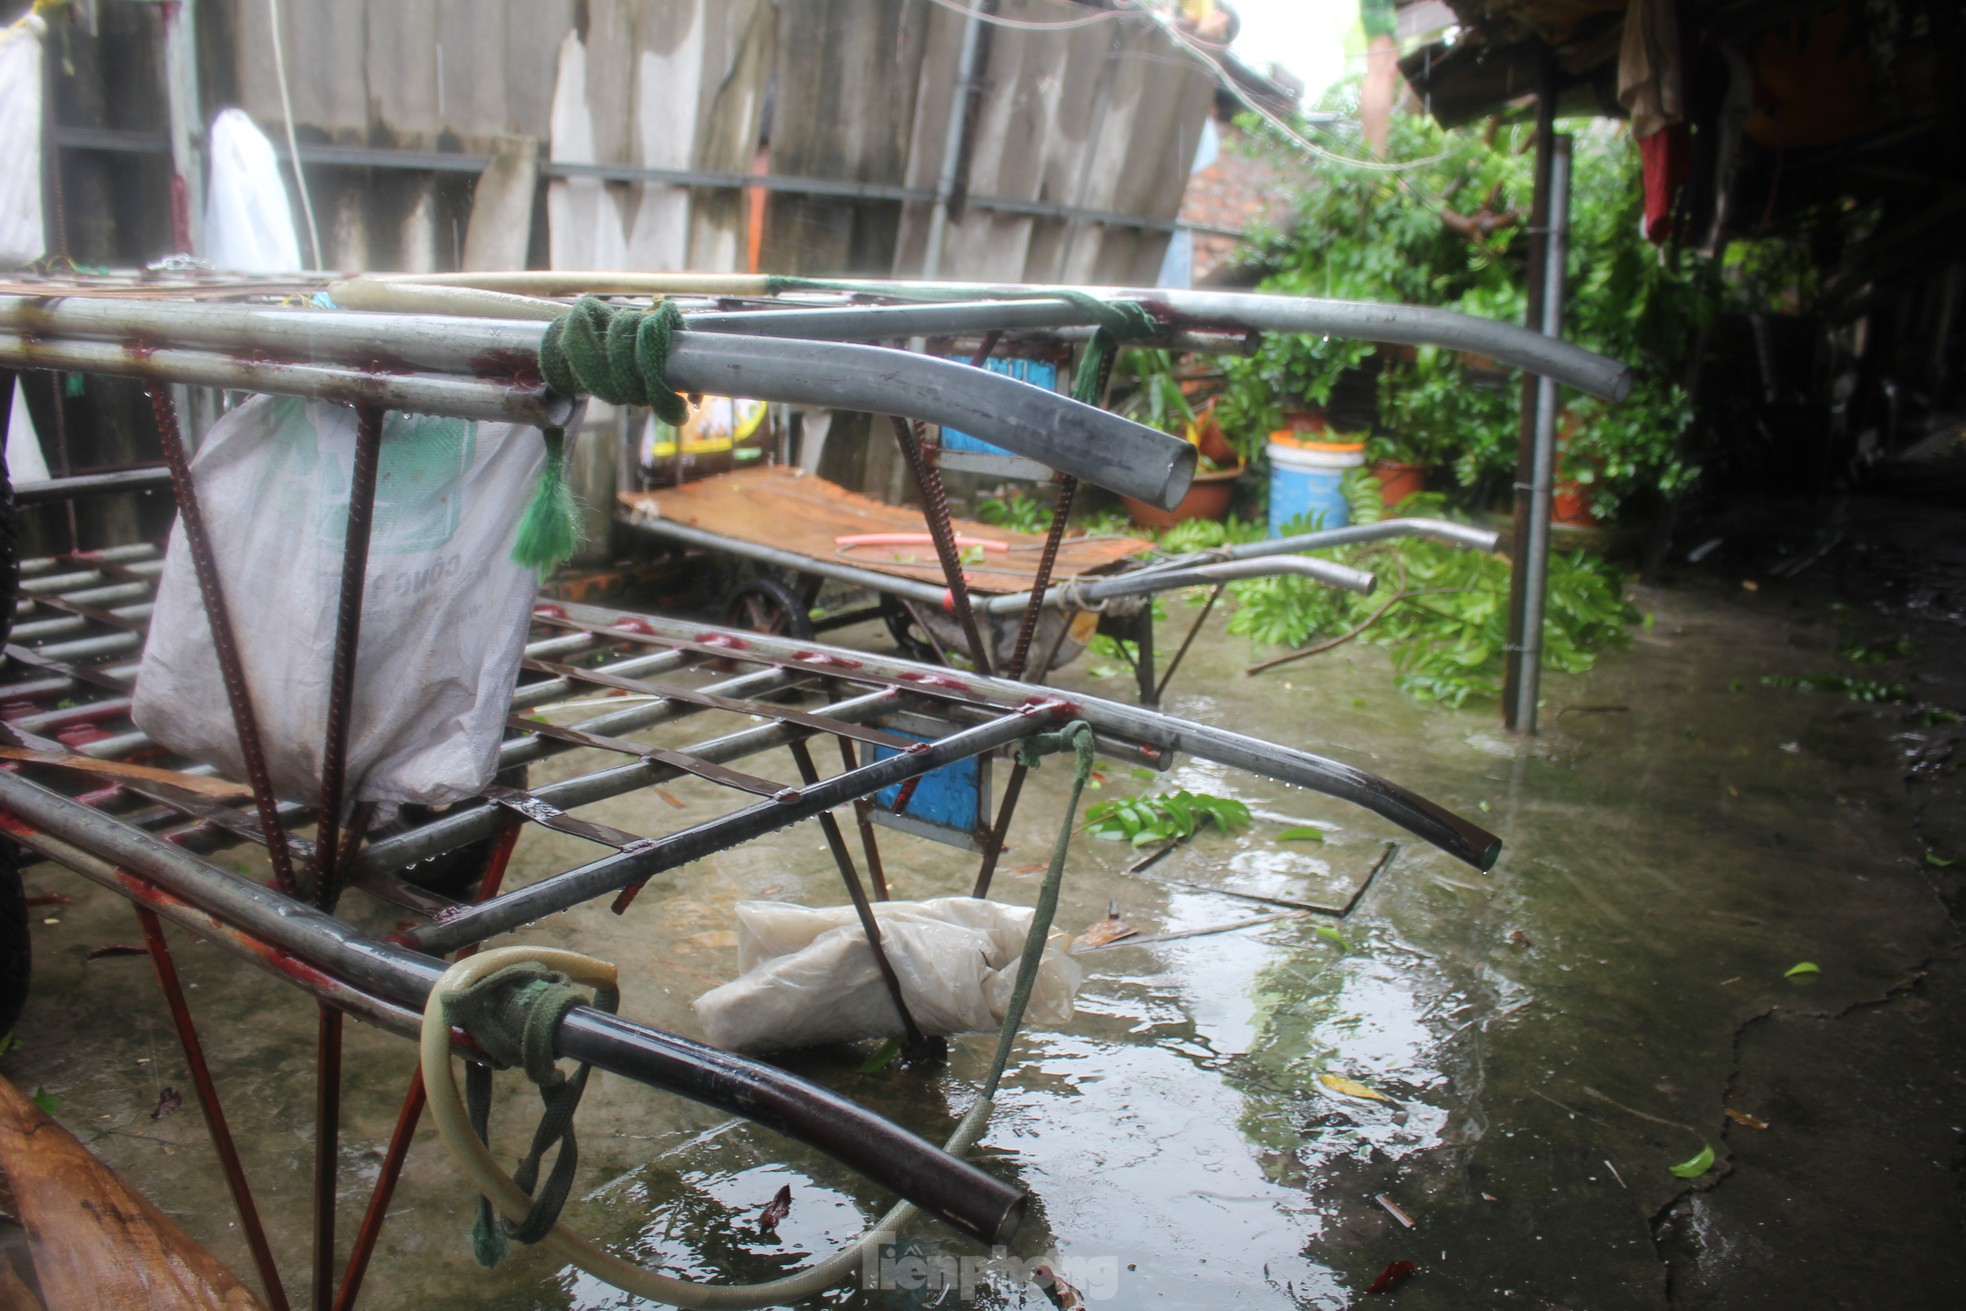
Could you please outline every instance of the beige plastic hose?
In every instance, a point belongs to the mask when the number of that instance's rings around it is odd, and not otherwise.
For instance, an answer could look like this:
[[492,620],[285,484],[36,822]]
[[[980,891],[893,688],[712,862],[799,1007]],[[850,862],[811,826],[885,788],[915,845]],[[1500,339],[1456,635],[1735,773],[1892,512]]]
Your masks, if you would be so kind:
[[[508,947],[484,951],[455,963],[436,981],[426,1005],[420,1035],[420,1060],[431,1111],[443,1140],[463,1172],[502,1215],[518,1224],[532,1211],[532,1199],[516,1186],[471,1127],[451,1065],[451,1029],[444,1016],[444,998],[509,965],[531,962],[563,973],[582,987],[615,988],[615,966],[567,951],[536,947]],[[742,1311],[806,1299],[841,1281],[861,1266],[864,1251],[916,1217],[918,1209],[903,1200],[861,1236],[818,1265],[769,1282],[741,1285],[712,1285],[662,1275],[618,1258],[558,1221],[540,1243],[556,1256],[631,1294],[698,1311]],[[944,1150],[957,1155],[972,1147],[988,1121],[993,1102],[980,1096],[956,1127]]]

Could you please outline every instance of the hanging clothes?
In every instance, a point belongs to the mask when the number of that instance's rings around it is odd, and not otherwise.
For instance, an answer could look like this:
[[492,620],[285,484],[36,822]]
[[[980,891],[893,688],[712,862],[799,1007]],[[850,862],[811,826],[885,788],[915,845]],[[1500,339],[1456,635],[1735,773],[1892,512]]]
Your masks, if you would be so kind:
[[1685,123],[1687,108],[1685,63],[1674,0],[1630,0],[1625,15],[1618,67],[1618,98],[1629,114],[1633,136],[1642,155],[1645,198],[1644,235],[1657,244],[1670,236],[1674,200],[1690,169],[1691,139]]
[[204,255],[216,269],[250,273],[288,273],[302,268],[299,242],[286,187],[271,143],[242,109],[228,107],[214,118],[210,132],[210,156],[204,224]]
[[1691,134],[1686,124],[1680,123],[1664,128],[1637,142],[1641,157],[1644,194],[1644,235],[1655,244],[1663,243],[1671,235],[1674,203],[1680,188],[1689,176],[1691,165]]
[[0,134],[0,266],[22,265],[42,257],[46,249],[42,204],[43,70],[42,38],[46,30],[45,19],[31,12],[0,30],[0,122],[7,126]]
[[1625,15],[1618,67],[1618,101],[1629,113],[1634,137],[1644,141],[1666,127],[1684,120],[1686,113],[1684,60],[1674,0],[1630,0]]

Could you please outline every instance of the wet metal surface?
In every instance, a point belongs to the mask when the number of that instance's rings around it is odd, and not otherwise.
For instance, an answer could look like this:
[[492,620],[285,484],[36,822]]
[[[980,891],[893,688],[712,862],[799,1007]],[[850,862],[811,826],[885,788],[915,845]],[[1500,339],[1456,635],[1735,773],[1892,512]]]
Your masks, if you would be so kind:
[[[1022,1043],[978,1159],[1036,1194],[1030,1217],[1002,1259],[946,1231],[920,1227],[874,1289],[841,1288],[815,1304],[883,1308],[938,1304],[919,1274],[969,1280],[939,1305],[1049,1306],[1021,1271],[1040,1258],[1061,1268],[1095,1306],[1351,1306],[1390,1261],[1417,1265],[1396,1296],[1406,1308],[1866,1305],[1866,1287],[1902,1306],[1956,1306],[1962,1284],[1960,939],[1925,844],[1946,822],[1905,774],[1949,729],[1918,725],[1913,708],[1763,686],[1762,677],[1835,668],[1847,632],[1875,638],[1907,611],[1833,611],[1820,589],[1741,590],[1732,578],[1638,595],[1655,620],[1589,676],[1545,681],[1544,737],[1524,744],[1501,733],[1491,712],[1417,708],[1394,692],[1383,652],[1353,644],[1282,676],[1243,677],[1246,648],[1213,618],[1170,691],[1169,712],[1273,738],[1377,770],[1497,829],[1509,845],[1485,875],[1409,840],[1331,941],[1319,916],[1088,954],[1078,1019]],[[851,1238],[889,1199],[808,1151],[694,1105],[597,1079],[581,1112],[582,1172],[566,1217],[579,1230],[677,1271],[765,1279]],[[236,1270],[252,1267],[195,1114],[151,1120],[161,1088],[188,1082],[142,958],[84,959],[90,948],[140,939],[127,903],[44,865],[26,883],[75,903],[38,909],[35,994],[0,1073],[60,1096],[62,1121]],[[1184,762],[1162,785],[1237,795],[1266,817],[1236,839],[1209,833],[1137,875],[1134,850],[1078,837],[1058,922],[1074,932],[1118,910],[1142,935],[1205,927],[1276,911],[1205,888],[1341,905],[1395,830],[1343,803]],[[618,961],[626,1014],[693,1035],[692,998],[735,973],[732,904],[760,896],[836,904],[839,878],[814,823],[655,877],[624,918],[590,904],[512,935]],[[306,1272],[314,1006],[174,929],[169,933],[289,1284]],[[425,1122],[363,1292],[370,1307],[615,1307],[624,1299],[530,1250],[485,1273],[468,1253],[473,1200]],[[352,1024],[345,1058],[343,1233],[352,1232],[413,1065],[408,1045]],[[807,1053],[791,1063],[931,1137],[942,1137],[984,1073],[989,1042],[965,1038],[942,1071],[856,1073],[862,1053]],[[996,895],[1028,904],[1061,816],[1051,763],[1033,776],[995,879]],[[965,890],[974,858],[884,832],[885,870],[899,898]],[[595,853],[573,836],[528,829],[512,866],[514,886]],[[493,1129],[515,1156],[534,1117],[532,1094],[504,1076]],[[581,817],[636,830],[641,798],[583,807]],[[687,778],[670,789],[706,818],[729,801]],[[772,1236],[757,1233],[756,1215],[788,1183],[794,1205]],[[391,912],[355,896],[343,908],[374,932],[394,928]],[[1667,1172],[1706,1145],[1721,1164],[1692,1182]],[[1112,766],[1094,800],[1156,787]],[[534,768],[533,787],[590,763],[576,753]],[[1392,1100],[1370,1102],[1332,1090],[1320,1075],[1356,1080]],[[1112,695],[1086,661],[1063,672],[1064,684]],[[1323,826],[1325,843],[1276,841],[1287,823]],[[773,753],[758,768],[792,778],[792,761]],[[1943,704],[1958,682],[1914,685]],[[637,739],[680,746],[682,726]]]

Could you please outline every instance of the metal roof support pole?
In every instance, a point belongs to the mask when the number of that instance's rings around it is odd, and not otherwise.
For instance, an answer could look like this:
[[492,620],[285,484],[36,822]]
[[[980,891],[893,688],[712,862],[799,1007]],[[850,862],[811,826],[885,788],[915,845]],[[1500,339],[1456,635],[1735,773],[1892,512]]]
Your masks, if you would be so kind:
[[170,149],[172,159],[171,208],[173,240],[181,254],[198,255],[198,223],[202,217],[204,197],[202,162],[196,145],[202,123],[197,55],[196,0],[181,0],[178,4],[161,6]]
[[[1511,582],[1511,630],[1514,636],[1508,652],[1510,664],[1506,709],[1508,728],[1532,735],[1536,730],[1542,636],[1546,597],[1558,390],[1555,380],[1543,375],[1535,379],[1535,410],[1529,486],[1525,495],[1520,480],[1517,485],[1514,566]],[[1552,136],[1547,230],[1543,244],[1541,330],[1552,337],[1561,336],[1568,232],[1571,137]]]
[[[1513,502],[1511,597],[1505,641],[1502,687],[1502,710],[1505,727],[1513,731],[1520,727],[1519,701],[1522,639],[1522,584],[1525,579],[1534,455],[1535,413],[1538,391],[1536,374],[1526,371],[1519,383],[1518,443]],[[1537,73],[1536,127],[1531,214],[1527,231],[1524,328],[1541,333],[1550,207],[1550,189],[1557,102],[1560,89],[1560,74],[1553,52],[1546,48],[1540,52]]]

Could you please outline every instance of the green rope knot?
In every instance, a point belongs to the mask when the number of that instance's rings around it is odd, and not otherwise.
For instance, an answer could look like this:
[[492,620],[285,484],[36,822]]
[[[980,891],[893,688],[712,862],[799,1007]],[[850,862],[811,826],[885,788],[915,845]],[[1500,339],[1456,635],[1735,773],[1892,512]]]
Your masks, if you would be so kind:
[[687,401],[667,384],[666,371],[674,333],[684,327],[681,311],[673,301],[661,300],[649,311],[615,307],[596,297],[584,296],[547,327],[537,356],[542,377],[553,390],[568,395],[589,394],[612,404],[647,405],[669,426],[680,427],[690,417]]
[[[570,396],[589,394],[609,403],[646,405],[669,426],[681,427],[690,415],[687,401],[667,385],[666,372],[674,334],[684,323],[680,310],[672,300],[659,301],[650,312],[614,307],[596,297],[584,296],[546,328],[537,357],[541,375],[552,390]],[[580,509],[566,481],[568,439],[563,428],[543,429],[548,459],[520,525],[511,554],[513,561],[544,576],[570,558],[580,545],[583,530]]]
[[1082,789],[1089,780],[1093,769],[1095,751],[1093,733],[1086,721],[1074,720],[1056,732],[1032,734],[1019,742],[1019,762],[1027,768],[1036,770],[1043,756],[1072,750],[1076,755],[1075,787]]
[[[554,1037],[567,1012],[583,1003],[613,1013],[619,998],[612,990],[597,990],[590,1002],[563,974],[529,962],[504,968],[442,1000],[446,1021],[470,1035],[497,1068],[521,1067],[539,1090],[544,1110],[529,1151],[512,1176],[517,1187],[535,1199],[525,1222],[515,1225],[496,1216],[488,1199],[481,1197],[478,1216],[470,1236],[475,1257],[489,1269],[508,1254],[507,1237],[532,1245],[551,1231],[570,1192],[579,1156],[571,1122],[590,1072],[583,1062],[569,1077],[555,1062]],[[476,1061],[467,1064],[465,1098],[471,1124],[481,1141],[488,1142],[492,1085],[490,1068]],[[534,1193],[545,1151],[557,1144],[558,1151],[544,1186]]]

